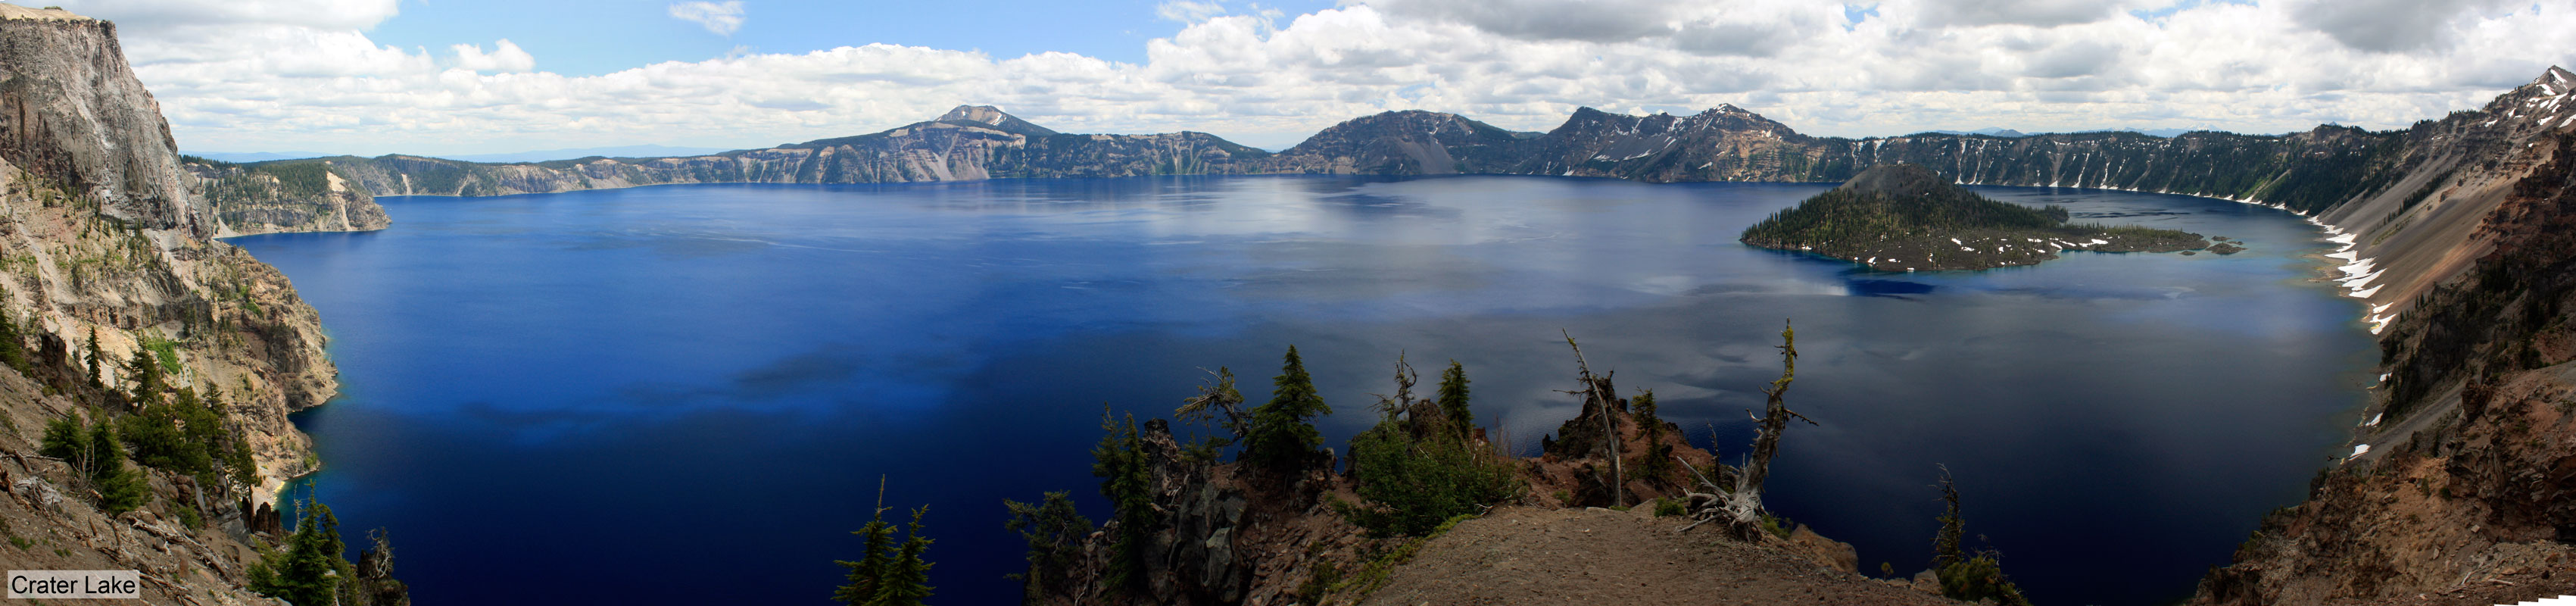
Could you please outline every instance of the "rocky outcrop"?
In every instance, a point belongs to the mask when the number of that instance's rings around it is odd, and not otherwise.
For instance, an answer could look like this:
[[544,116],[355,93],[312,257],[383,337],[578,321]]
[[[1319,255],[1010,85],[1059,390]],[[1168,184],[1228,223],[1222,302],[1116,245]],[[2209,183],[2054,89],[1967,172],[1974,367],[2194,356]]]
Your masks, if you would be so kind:
[[1173,436],[1166,420],[1145,422],[1140,433],[1158,522],[1146,533],[1144,578],[1134,590],[1111,587],[1104,581],[1121,530],[1114,520],[1081,542],[1077,567],[1049,577],[1066,580],[1043,604],[1167,604],[1171,605],[1282,604],[1296,601],[1302,584],[1318,567],[1343,567],[1355,559],[1362,532],[1331,509],[1327,493],[1351,499],[1342,479],[1317,470],[1291,478],[1264,477],[1229,464],[1189,457]]
[[664,158],[594,158],[522,164],[485,164],[415,156],[339,157],[251,164],[252,169],[318,164],[372,195],[500,195],[687,183],[778,183],[833,184],[976,180],[994,178],[1050,178],[1259,172],[1256,161],[1270,154],[1204,133],[1190,132],[1149,135],[1059,134],[987,106],[962,106],[935,120],[869,134],[703,156]]
[[287,164],[254,168],[189,158],[183,165],[191,193],[208,201],[216,216],[217,237],[284,232],[338,232],[378,230],[390,226],[390,219],[369,193],[329,170],[327,164]]
[[[282,273],[215,239],[246,223],[287,224],[286,209],[273,197],[229,220],[194,189],[210,182],[240,182],[240,175],[186,173],[156,103],[128,69],[110,23],[55,10],[0,4],[0,308],[30,354],[24,364],[0,369],[0,485],[0,527],[18,544],[0,547],[14,567],[64,570],[129,569],[143,573],[145,600],[155,603],[274,604],[243,589],[259,544],[278,540],[269,502],[286,478],[311,471],[308,439],[287,420],[288,413],[332,398],[338,384],[314,310],[299,299]],[[120,415],[123,398],[110,393],[132,387],[124,362],[137,359],[164,369],[166,383],[222,400],[226,431],[248,443],[263,484],[242,500],[239,491],[162,469],[136,468],[149,491],[138,509],[109,516],[80,492],[69,464],[35,455],[46,423],[88,408],[88,415]],[[333,216],[335,228],[367,224],[364,213],[345,203]],[[344,202],[366,199],[341,185]]]
[[[2537,112],[2555,131],[2505,127],[2562,98],[2572,77],[2552,71],[2559,88],[2519,91],[2484,112],[2454,117],[2416,131],[2460,147],[2411,149],[2403,157],[2421,163],[2407,173],[2428,202],[2338,214],[2387,222],[2442,220],[2443,213],[2424,206],[2445,203],[2479,215],[2469,238],[2479,253],[2457,276],[2426,290],[2411,313],[2390,322],[2380,337],[2386,374],[2352,456],[2315,480],[2306,502],[2273,513],[2238,551],[2232,565],[2212,572],[2201,587],[2198,603],[2247,605],[2387,601],[2493,604],[2576,592],[2576,472],[2576,302],[2576,131],[2566,127],[2567,115]],[[2519,174],[2505,184],[2483,182]]]
[[150,94],[134,79],[115,41],[113,24],[61,12],[0,5],[0,144],[0,260],[0,304],[43,349],[60,351],[74,367],[84,364],[94,334],[109,387],[122,385],[120,364],[149,343],[178,360],[174,383],[221,396],[251,437],[265,480],[272,486],[309,469],[308,440],[287,421],[287,412],[323,403],[336,392],[336,370],[325,355],[317,314],[299,299],[284,276],[237,248],[211,240],[226,231],[214,212],[188,188],[194,176],[181,170],[174,144]]

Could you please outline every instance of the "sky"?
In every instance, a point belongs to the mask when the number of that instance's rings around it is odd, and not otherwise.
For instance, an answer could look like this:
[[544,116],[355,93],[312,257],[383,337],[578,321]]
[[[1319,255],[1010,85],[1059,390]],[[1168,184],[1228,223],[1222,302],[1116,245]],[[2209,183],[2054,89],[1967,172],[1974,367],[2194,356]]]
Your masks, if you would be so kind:
[[1383,111],[1418,109],[1456,113],[1515,130],[1547,131],[1580,106],[1633,114],[1688,114],[1731,103],[1813,135],[1857,137],[1998,127],[2034,132],[2177,127],[2280,134],[2329,123],[2388,129],[2475,106],[2556,66],[2576,65],[2576,0],[1885,0],[1862,4],[1800,0],[1091,0],[806,1],[767,0],[17,0],[116,21],[125,54],[161,105],[184,151],[465,154],[649,144],[739,149],[874,132],[932,118],[958,104],[988,104],[1065,133],[1209,132],[1256,147],[1282,149],[1336,122]]

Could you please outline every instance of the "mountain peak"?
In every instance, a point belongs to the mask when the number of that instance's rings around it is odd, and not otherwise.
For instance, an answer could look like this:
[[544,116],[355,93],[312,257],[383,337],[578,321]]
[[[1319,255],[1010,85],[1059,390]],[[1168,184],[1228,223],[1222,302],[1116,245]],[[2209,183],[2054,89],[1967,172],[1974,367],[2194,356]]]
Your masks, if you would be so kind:
[[2576,90],[2576,74],[2557,66],[2551,66],[2538,78],[2533,81],[2532,85],[2541,86],[2553,95],[2564,94],[2571,90]]
[[1030,136],[1042,137],[1057,134],[1056,131],[1042,127],[1018,118],[1003,111],[997,107],[988,105],[961,105],[952,109],[935,120],[943,122],[972,122],[992,126],[1004,131]]
[[971,121],[997,125],[1007,120],[1016,118],[994,106],[986,105],[959,105],[941,116],[936,120],[943,121]]

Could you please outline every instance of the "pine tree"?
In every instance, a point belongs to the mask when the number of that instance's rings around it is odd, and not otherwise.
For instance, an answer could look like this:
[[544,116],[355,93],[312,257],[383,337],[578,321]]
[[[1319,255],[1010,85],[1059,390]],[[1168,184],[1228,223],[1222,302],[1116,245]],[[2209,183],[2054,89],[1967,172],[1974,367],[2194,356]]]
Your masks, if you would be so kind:
[[927,505],[915,510],[904,541],[899,545],[894,542],[894,525],[883,521],[883,513],[889,509],[883,506],[883,477],[881,477],[880,496],[871,521],[853,534],[865,537],[864,556],[858,561],[837,561],[848,570],[846,578],[849,584],[838,587],[832,599],[853,606],[921,606],[934,588],[928,585],[927,571],[933,565],[923,558],[923,553],[932,541],[921,534]]
[[98,343],[97,329],[93,327],[89,332],[87,344],[87,367],[90,386],[94,388],[99,388],[104,386],[101,364],[104,355]]
[[100,496],[98,506],[113,516],[143,504],[148,489],[139,473],[125,467],[122,448],[117,439],[117,432],[105,415],[93,412],[86,428],[77,416],[68,416],[50,421],[40,444],[40,453],[68,461],[81,480]]
[[888,554],[893,545],[893,525],[883,520],[883,478],[881,477],[880,496],[871,521],[852,533],[864,538],[863,557],[857,561],[837,561],[848,570],[846,578],[849,584],[839,587],[834,595],[834,600],[854,606],[863,606],[872,602],[883,590],[883,579],[891,561]]
[[895,555],[891,557],[879,584],[879,592],[869,606],[922,606],[925,599],[931,595],[934,588],[928,585],[927,573],[932,564],[924,559],[924,552],[933,541],[923,536],[923,519],[928,509],[926,505],[914,511],[912,520],[906,528],[905,539]]
[[1040,503],[1027,503],[1005,500],[1005,505],[1012,517],[1006,523],[1006,529],[1017,532],[1028,544],[1029,550],[1026,558],[1030,568],[1025,572],[1006,576],[1023,582],[1025,603],[1034,603],[1046,596],[1065,593],[1068,573],[1081,555],[1076,545],[1093,527],[1091,520],[1081,515],[1065,491],[1046,492]]
[[162,393],[166,388],[162,369],[150,348],[138,348],[125,364],[125,371],[128,379],[129,399],[139,403],[158,402]]
[[253,591],[300,605],[334,604],[340,592],[340,580],[354,577],[354,568],[344,558],[345,545],[337,529],[338,521],[327,506],[314,499],[307,499],[296,531],[287,538],[281,550],[270,553],[249,570],[250,587]]
[[1298,469],[1314,460],[1322,441],[1310,418],[1331,414],[1331,410],[1317,392],[1296,348],[1292,344],[1284,356],[1283,373],[1274,378],[1274,397],[1270,402],[1254,409],[1251,430],[1242,458],[1254,466],[1277,471]]
[[1964,525],[1959,506],[1959,496],[1948,470],[1944,467],[1940,488],[1945,506],[1944,512],[1938,519],[1940,525],[1934,540],[1935,555],[1932,563],[1934,570],[1940,570],[1966,559],[1963,547]]
[[1437,396],[1439,406],[1448,416],[1453,426],[1457,428],[1462,437],[1471,434],[1474,420],[1472,412],[1469,407],[1469,382],[1460,363],[1453,359],[1448,369],[1443,373]]
[[1113,519],[1119,531],[1105,575],[1104,585],[1122,590],[1134,589],[1142,585],[1146,568],[1145,553],[1151,530],[1160,520],[1154,509],[1150,470],[1143,451],[1143,443],[1131,414],[1125,416],[1123,429],[1104,408],[1103,423],[1104,437],[1094,450],[1094,475],[1103,479],[1100,492],[1110,499],[1115,510]]

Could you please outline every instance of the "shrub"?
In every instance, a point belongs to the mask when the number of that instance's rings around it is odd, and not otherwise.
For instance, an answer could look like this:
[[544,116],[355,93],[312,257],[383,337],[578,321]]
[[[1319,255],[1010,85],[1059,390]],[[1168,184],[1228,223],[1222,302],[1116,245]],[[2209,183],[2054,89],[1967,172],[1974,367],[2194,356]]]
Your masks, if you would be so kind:
[[1658,498],[1653,511],[1655,516],[1664,517],[1687,515],[1686,503],[1682,500],[1669,498]]
[[2004,606],[2029,606],[2030,602],[2021,594],[2016,585],[2007,579],[2000,570],[1999,563],[1991,553],[1982,553],[1976,556],[1952,563],[1936,572],[1945,597],[1967,602],[1991,601]]
[[1355,438],[1352,447],[1358,494],[1367,501],[1365,506],[1341,506],[1345,516],[1377,537],[1421,535],[1453,517],[1481,513],[1481,508],[1516,499],[1527,488],[1506,461],[1445,431],[1422,436],[1410,435],[1402,421],[1390,418]]

